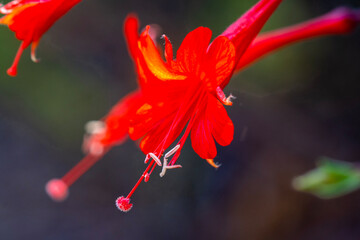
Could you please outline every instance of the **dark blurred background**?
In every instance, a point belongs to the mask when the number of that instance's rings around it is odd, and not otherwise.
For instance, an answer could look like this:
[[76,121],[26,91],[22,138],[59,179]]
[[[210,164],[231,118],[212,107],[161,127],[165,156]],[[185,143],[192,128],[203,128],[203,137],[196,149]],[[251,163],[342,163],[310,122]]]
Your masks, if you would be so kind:
[[[100,119],[125,94],[136,88],[136,78],[132,62],[128,55],[122,31],[123,20],[129,12],[137,12],[143,26],[154,23],[159,24],[177,49],[186,34],[198,26],[209,26],[215,35],[220,33],[252,5],[256,0],[189,1],[141,0],[128,1],[118,0],[84,0],[54,25],[41,41],[37,55],[43,60],[37,64],[31,63],[28,49],[20,61],[18,78],[6,76],[6,69],[10,66],[20,43],[5,26],[0,31],[0,239],[68,239],[232,239],[255,240],[360,240],[360,191],[340,198],[326,201],[293,190],[291,184],[292,178],[314,168],[317,157],[324,156],[351,162],[360,161],[360,88],[359,77],[360,29],[350,35],[322,38],[295,45],[270,56],[233,78],[224,92],[234,94],[237,98],[233,107],[227,108],[236,128],[234,141],[227,147],[219,147],[216,161],[223,165],[216,171],[193,152],[189,140],[178,161],[184,168],[170,172],[163,178],[159,178],[157,169],[149,183],[141,185],[133,197],[134,208],[127,214],[119,212],[113,204],[117,196],[127,194],[144,169],[143,155],[135,144],[130,141],[112,150],[75,184],[71,187],[69,199],[62,203],[55,203],[45,195],[44,185],[51,178],[60,177],[82,158],[81,145],[83,137],[83,127],[86,121]],[[340,5],[360,8],[360,0],[286,0],[279,8],[264,28],[268,30],[300,22],[325,13]]]

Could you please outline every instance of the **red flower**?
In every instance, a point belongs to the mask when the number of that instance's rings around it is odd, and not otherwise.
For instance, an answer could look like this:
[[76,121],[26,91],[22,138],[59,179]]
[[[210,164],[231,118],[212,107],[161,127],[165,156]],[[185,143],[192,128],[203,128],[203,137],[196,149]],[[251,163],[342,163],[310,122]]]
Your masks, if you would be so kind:
[[[64,193],[73,182],[67,179],[76,179],[103,154],[115,143],[120,143],[126,135],[126,129],[133,140],[140,140],[140,147],[146,155],[145,163],[150,162],[146,169],[127,197],[119,197],[116,201],[117,207],[123,211],[131,210],[130,198],[142,180],[148,181],[151,173],[157,165],[162,166],[160,176],[164,176],[167,169],[182,167],[175,165],[186,139],[190,135],[193,149],[201,158],[206,159],[213,167],[218,167],[213,160],[217,153],[215,142],[223,146],[229,145],[233,139],[234,129],[232,121],[228,116],[223,105],[231,105],[231,95],[227,98],[223,91],[234,72],[238,71],[264,55],[287,44],[312,37],[329,34],[341,34],[346,33],[353,29],[359,21],[360,13],[355,11],[346,9],[338,10],[326,15],[303,24],[262,35],[254,39],[264,24],[282,0],[262,0],[211,42],[211,30],[204,27],[199,27],[187,35],[177,52],[175,60],[171,43],[167,37],[163,35],[165,42],[165,62],[162,58],[158,47],[151,38],[149,25],[139,36],[138,31],[138,19],[134,16],[130,16],[126,19],[124,28],[130,54],[134,61],[138,75],[140,90],[135,94],[128,96],[115,107],[105,119],[103,124],[95,122],[90,129],[94,133],[85,144],[86,149],[90,149],[90,153],[80,164],[82,171],[72,170],[60,180],[55,180],[47,186],[48,191],[53,198],[58,191]],[[109,119],[113,119],[112,126],[121,126],[121,129],[110,127]],[[171,150],[166,150],[176,141]]]
[[82,0],[14,0],[0,8],[0,13],[5,15],[0,20],[0,24],[8,25],[11,30],[15,32],[16,38],[22,41],[22,42],[12,65],[7,72],[10,76],[17,76],[17,65],[24,49],[28,47],[31,43],[31,58],[34,62],[38,61],[35,54],[36,49],[43,34],[61,17],[75,5]]

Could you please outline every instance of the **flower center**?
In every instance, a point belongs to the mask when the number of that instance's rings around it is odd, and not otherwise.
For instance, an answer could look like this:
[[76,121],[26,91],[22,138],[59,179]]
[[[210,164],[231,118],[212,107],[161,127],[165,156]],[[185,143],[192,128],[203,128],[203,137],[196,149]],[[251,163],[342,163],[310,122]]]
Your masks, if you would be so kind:
[[[119,210],[126,212],[131,209],[130,199],[133,194],[142,181],[148,182],[151,174],[157,165],[163,168],[160,173],[160,177],[164,176],[167,170],[177,168],[181,168],[181,165],[175,165],[176,162],[180,155],[181,150],[197,118],[199,110],[205,107],[206,99],[206,95],[209,94],[206,88],[200,86],[195,84],[197,86],[192,86],[187,92],[168,131],[164,138],[154,151],[147,154],[144,162],[148,163],[151,158],[151,161],[135,185],[126,197],[120,196],[116,201],[116,205]],[[172,144],[168,140],[172,138],[175,133],[176,135],[175,129],[189,112],[191,113],[187,123],[186,129],[176,145],[176,146],[164,154],[165,150]],[[160,160],[163,155],[163,162]]]

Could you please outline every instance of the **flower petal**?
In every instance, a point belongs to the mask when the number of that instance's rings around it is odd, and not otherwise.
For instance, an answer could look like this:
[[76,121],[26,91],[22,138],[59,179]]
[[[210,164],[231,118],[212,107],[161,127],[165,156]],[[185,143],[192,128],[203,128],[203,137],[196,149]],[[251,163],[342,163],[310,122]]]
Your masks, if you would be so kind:
[[105,145],[109,145],[118,143],[122,141],[126,138],[128,134],[129,124],[130,119],[135,113],[139,106],[143,101],[142,93],[138,90],[129,94],[123,98],[115,105],[104,119],[106,126],[106,130],[105,135],[100,142]]
[[211,133],[213,127],[211,122],[206,118],[206,113],[207,112],[204,111],[200,112],[198,117],[192,128],[191,133],[191,140],[192,146],[194,150],[201,158],[206,159],[212,159],[217,155],[217,151],[215,143],[213,137]]
[[138,46],[144,61],[147,67],[154,76],[158,79],[163,81],[172,80],[183,80],[187,77],[175,72],[169,67],[165,63],[161,57],[159,51],[151,38],[148,33],[149,29],[148,25],[146,29],[141,35],[138,44]]
[[233,71],[235,63],[235,48],[231,41],[227,37],[219,36],[212,42],[206,54],[206,61],[205,66],[206,76],[205,80],[208,86],[207,87],[213,91],[225,81],[229,80]]
[[234,127],[232,122],[223,106],[212,94],[207,94],[207,103],[206,108],[199,112],[191,132],[191,139],[194,150],[201,158],[206,159],[213,159],[216,155],[217,152],[215,143],[214,138],[220,145],[224,146],[228,145],[232,142],[234,133]]
[[210,99],[208,100],[212,102],[211,103],[209,102],[207,110],[207,116],[210,121],[211,121],[212,125],[212,134],[215,138],[216,142],[222,146],[226,146],[230,144],[232,142],[234,133],[234,126],[232,121],[229,117],[224,107],[216,98],[211,95]]
[[196,75],[200,75],[200,66],[204,58],[209,45],[211,39],[212,31],[208,28],[203,27],[199,27],[192,31],[186,36],[178,50],[176,56],[176,60],[179,66],[184,72]]
[[136,58],[138,54],[138,45],[139,33],[138,35],[139,27],[139,21],[136,15],[134,14],[129,14],[126,18],[124,22],[124,34],[127,44],[129,52],[132,58]]

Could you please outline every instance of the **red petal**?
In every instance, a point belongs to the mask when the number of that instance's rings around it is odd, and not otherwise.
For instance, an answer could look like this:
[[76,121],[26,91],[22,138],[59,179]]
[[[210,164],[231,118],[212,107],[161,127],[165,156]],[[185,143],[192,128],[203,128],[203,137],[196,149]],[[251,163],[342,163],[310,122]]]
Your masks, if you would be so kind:
[[221,85],[224,81],[229,79],[234,67],[235,63],[235,48],[231,41],[229,41],[227,37],[220,36],[215,39],[211,44],[207,52],[206,57],[206,76],[205,81],[207,82],[208,88],[214,91],[217,87]]
[[138,52],[138,44],[139,33],[138,35],[139,27],[139,22],[137,17],[135,14],[131,14],[127,16],[124,23],[124,33],[128,48],[130,55],[134,58],[137,56]]
[[146,30],[142,33],[140,37],[138,46],[142,57],[148,69],[156,78],[163,81],[172,80],[182,80],[186,78],[185,76],[175,72],[167,65],[166,65],[161,57],[158,49],[151,38],[148,33],[149,25]]
[[207,94],[207,103],[206,108],[200,112],[191,132],[191,137],[192,145],[194,150],[201,158],[206,159],[212,159],[216,156],[217,152],[215,143],[214,138],[220,145],[225,146],[230,144],[233,139],[234,127],[232,122],[223,106],[212,94]]
[[160,94],[152,94],[144,105],[139,108],[135,115],[131,120],[130,124],[129,133],[130,137],[134,140],[144,136],[144,137],[140,145],[141,149],[146,153],[155,151],[159,144],[166,138],[165,148],[169,146],[179,135],[183,130],[194,112],[198,98],[205,91],[199,92],[199,87],[200,83],[194,86],[189,86],[187,81],[171,81],[163,83]]
[[123,98],[113,107],[109,113],[105,118],[104,121],[106,125],[106,131],[105,135],[101,141],[102,144],[106,145],[110,145],[120,143],[127,137],[129,126],[129,119],[134,115],[136,110],[142,102],[142,95],[140,91],[136,91],[129,94]]
[[212,33],[210,29],[203,27],[199,27],[191,32],[186,36],[177,52],[176,60],[182,70],[187,73],[190,73],[199,75],[200,67],[209,45],[211,38]]
[[199,115],[191,131],[191,140],[192,146],[194,150],[201,158],[206,159],[210,159],[214,158],[217,154],[216,146],[212,135],[211,134],[212,128],[212,124],[206,117],[206,111],[203,110],[202,112],[199,112]]
[[230,144],[232,142],[234,133],[234,126],[226,111],[224,107],[216,98],[211,95],[210,99],[208,100],[212,102],[208,104],[207,112],[207,116],[210,120],[212,124],[213,128],[212,129],[212,134],[214,137],[217,143],[218,143],[222,146],[226,146]]

